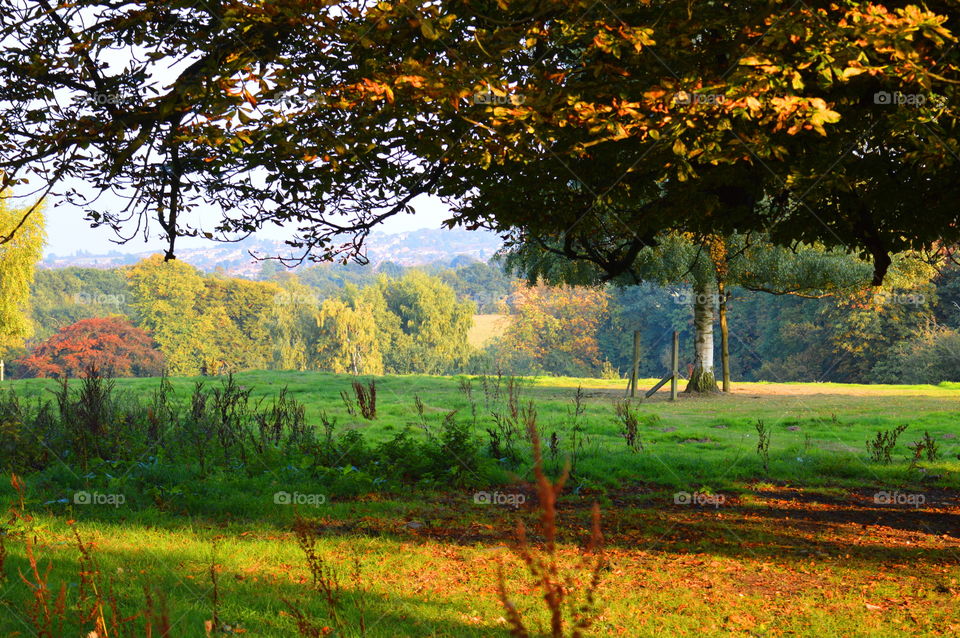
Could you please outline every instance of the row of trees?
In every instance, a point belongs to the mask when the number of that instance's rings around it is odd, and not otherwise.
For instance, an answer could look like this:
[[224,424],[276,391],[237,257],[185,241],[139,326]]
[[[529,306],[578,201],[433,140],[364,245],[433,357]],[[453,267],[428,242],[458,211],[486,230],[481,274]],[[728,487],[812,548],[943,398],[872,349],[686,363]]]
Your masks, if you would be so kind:
[[24,373],[39,377],[76,373],[91,363],[119,374],[155,374],[164,368],[174,375],[249,369],[328,370],[341,373],[368,374],[420,372],[439,373],[462,369],[469,355],[467,338],[475,308],[472,302],[459,300],[453,289],[438,277],[419,271],[409,271],[396,279],[382,275],[371,278],[363,288],[349,283],[325,297],[290,273],[278,273],[268,281],[254,281],[214,274],[207,276],[182,261],[166,261],[159,254],[127,268],[110,271],[75,269],[40,272],[36,282],[34,312],[52,334],[19,361]]
[[[559,374],[574,376],[616,376],[630,369],[631,333],[641,331],[641,374],[659,377],[666,367],[671,330],[682,332],[683,362],[695,361],[697,328],[690,308],[700,304],[717,313],[723,300],[728,320],[730,374],[734,379],[783,381],[936,382],[960,377],[955,353],[960,319],[960,272],[948,267],[929,279],[930,269],[914,261],[904,261],[896,270],[912,288],[844,292],[821,298],[771,294],[733,285],[723,296],[697,298],[690,273],[671,284],[648,283],[637,286],[527,285],[515,279],[497,307],[507,317],[505,333],[480,351],[473,351],[464,342],[471,294],[457,294],[441,280],[455,278],[457,270],[406,273],[394,279],[366,268],[361,285],[347,284],[324,293],[303,283],[307,277],[276,273],[268,280],[255,282],[199,273],[183,263],[167,267],[157,257],[128,270],[69,269],[38,272],[33,288],[33,311],[37,320],[37,343],[22,361],[25,373],[35,375],[78,374],[89,362],[124,373],[155,374],[168,363],[156,355],[169,354],[180,373],[246,368],[321,369],[347,373],[489,371],[500,367],[504,372]],[[245,336],[242,326],[256,323],[256,341]],[[173,284],[166,295],[157,278]]]
[[[863,288],[871,273],[869,264],[846,252],[801,245],[790,251],[742,234],[706,239],[676,234],[637,254],[637,268],[649,281],[640,287],[620,280],[604,288],[598,268],[561,259],[538,243],[515,248],[507,254],[506,266],[526,277],[559,285],[522,286],[497,264],[463,263],[456,267],[409,271],[387,264],[378,271],[357,266],[309,268],[296,275],[268,268],[263,281],[238,280],[219,273],[204,275],[189,265],[154,257],[129,268],[115,270],[69,269],[39,272],[26,298],[44,229],[29,225],[13,241],[0,245],[10,267],[3,272],[5,351],[36,329],[38,345],[20,361],[24,371],[34,375],[77,374],[86,361],[126,374],[154,374],[166,366],[176,375],[223,369],[321,369],[353,373],[478,371],[498,366],[510,371],[581,375],[613,374],[629,368],[629,334],[640,329],[646,349],[642,370],[653,377],[662,371],[663,338],[674,328],[686,333],[694,381],[711,374],[713,314],[720,317],[725,378],[785,380],[902,381],[934,382],[956,377],[960,278],[948,259],[939,272],[909,253],[896,257],[885,288]],[[466,339],[476,301],[511,316],[505,335],[483,353],[471,352]],[[5,224],[21,223],[22,211],[7,211]],[[25,319],[31,300],[35,322]]]
[[[941,287],[960,283],[960,273],[951,271],[916,289],[885,294],[863,293],[818,299],[775,295],[738,288],[731,289],[727,300],[730,338],[729,357],[731,378],[737,381],[805,382],[824,381],[859,383],[935,383],[960,380],[960,312]],[[535,286],[512,298],[517,314],[503,339],[489,348],[489,359],[518,374],[554,374],[574,376],[621,376],[631,370],[632,330],[641,331],[640,375],[650,378],[660,377],[668,370],[672,330],[680,331],[682,372],[686,376],[695,357],[690,286],[644,286],[593,288]],[[556,318],[576,313],[578,321],[568,324],[545,317],[561,300],[567,305],[555,314]],[[583,351],[569,352],[572,343],[587,344]],[[555,325],[556,331],[543,329]]]

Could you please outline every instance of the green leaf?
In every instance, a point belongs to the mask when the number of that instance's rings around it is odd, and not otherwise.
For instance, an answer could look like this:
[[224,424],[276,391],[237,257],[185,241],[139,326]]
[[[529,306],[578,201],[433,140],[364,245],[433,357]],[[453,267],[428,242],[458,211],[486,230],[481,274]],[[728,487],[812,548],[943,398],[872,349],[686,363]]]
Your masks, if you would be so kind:
[[433,25],[432,21],[428,20],[421,20],[420,25],[421,31],[424,36],[425,37],[430,40],[436,40],[440,37],[438,33]]

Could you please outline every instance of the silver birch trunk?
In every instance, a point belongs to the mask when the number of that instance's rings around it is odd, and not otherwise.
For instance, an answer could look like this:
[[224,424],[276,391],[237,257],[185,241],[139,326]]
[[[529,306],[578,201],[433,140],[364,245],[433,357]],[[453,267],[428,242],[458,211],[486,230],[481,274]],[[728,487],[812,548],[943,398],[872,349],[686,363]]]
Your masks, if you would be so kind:
[[713,283],[696,283],[693,288],[695,345],[694,367],[685,392],[718,392],[714,369],[714,339],[713,328],[715,312],[716,288]]

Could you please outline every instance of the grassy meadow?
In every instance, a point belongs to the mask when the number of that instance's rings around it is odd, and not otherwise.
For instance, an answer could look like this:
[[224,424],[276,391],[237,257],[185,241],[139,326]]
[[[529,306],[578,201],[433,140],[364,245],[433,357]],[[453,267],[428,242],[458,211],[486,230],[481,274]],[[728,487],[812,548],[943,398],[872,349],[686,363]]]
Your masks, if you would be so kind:
[[[517,553],[517,522],[523,521],[534,551],[545,551],[528,439],[497,427],[501,421],[530,425],[539,432],[547,474],[555,478],[569,465],[572,472],[558,502],[558,553],[571,594],[589,590],[590,507],[599,502],[604,540],[593,635],[830,636],[956,635],[960,627],[960,386],[856,386],[833,384],[736,384],[729,396],[686,397],[671,403],[664,391],[648,400],[623,403],[624,382],[593,379],[395,376],[376,379],[376,418],[363,418],[352,404],[352,377],[315,373],[241,373],[234,379],[256,405],[269,406],[282,389],[304,408],[304,423],[346,441],[361,441],[371,452],[354,464],[352,449],[343,448],[320,469],[295,453],[258,465],[250,458],[225,457],[201,472],[154,449],[130,458],[86,461],[48,456],[45,468],[18,472],[25,486],[18,491],[6,479],[1,490],[11,509],[1,537],[0,636],[34,636],[63,589],[66,624],[49,635],[86,636],[98,619],[87,617],[94,580],[105,610],[101,636],[143,635],[147,616],[166,618],[170,635],[509,636],[507,613],[498,598],[498,566],[502,566],[505,590],[525,619],[546,621],[542,595]],[[47,379],[7,382],[25,405],[52,398],[56,383]],[[297,533],[305,529],[334,586],[316,586]],[[195,383],[217,388],[223,379],[170,379],[174,403],[188,412]],[[151,397],[158,389],[157,379],[121,379],[113,390],[118,396]],[[906,424],[885,459],[871,459],[866,442]],[[431,455],[426,445],[437,436],[447,442],[428,468],[403,455]],[[448,434],[455,420],[470,434],[462,441]],[[469,463],[458,455],[465,449],[478,450]]]

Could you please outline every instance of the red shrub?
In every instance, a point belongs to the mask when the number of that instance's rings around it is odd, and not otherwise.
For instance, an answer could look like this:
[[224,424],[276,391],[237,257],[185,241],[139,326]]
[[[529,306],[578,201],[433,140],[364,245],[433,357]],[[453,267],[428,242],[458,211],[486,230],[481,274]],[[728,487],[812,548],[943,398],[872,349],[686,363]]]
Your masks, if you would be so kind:
[[27,375],[40,377],[68,375],[78,376],[91,366],[110,376],[157,376],[163,369],[163,357],[152,338],[141,329],[134,326],[125,317],[109,317],[84,319],[62,329],[57,333],[35,347],[30,354],[17,362]]

